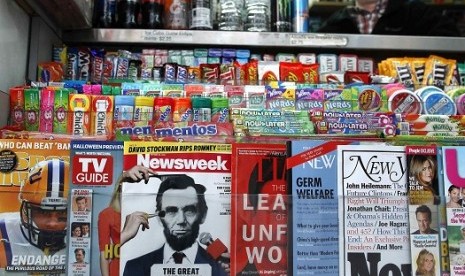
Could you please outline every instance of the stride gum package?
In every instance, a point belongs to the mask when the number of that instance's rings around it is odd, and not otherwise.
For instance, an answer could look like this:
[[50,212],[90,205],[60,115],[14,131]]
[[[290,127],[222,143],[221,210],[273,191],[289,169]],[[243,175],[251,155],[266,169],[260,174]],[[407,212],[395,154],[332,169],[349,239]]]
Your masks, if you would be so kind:
[[78,94],[71,94],[69,100],[69,107],[70,115],[69,113],[70,118],[68,128],[68,133],[75,135],[81,136],[90,134],[90,113],[91,99],[90,95]]

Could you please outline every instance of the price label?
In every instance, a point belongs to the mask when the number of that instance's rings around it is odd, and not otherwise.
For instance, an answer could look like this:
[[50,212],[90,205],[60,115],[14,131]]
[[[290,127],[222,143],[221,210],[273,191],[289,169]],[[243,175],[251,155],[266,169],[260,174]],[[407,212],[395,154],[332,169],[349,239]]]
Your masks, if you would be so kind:
[[144,41],[158,43],[193,43],[193,32],[184,30],[143,30],[141,39]]
[[290,34],[289,39],[290,39],[289,44],[295,46],[347,46],[348,41],[347,37],[331,35],[323,34]]

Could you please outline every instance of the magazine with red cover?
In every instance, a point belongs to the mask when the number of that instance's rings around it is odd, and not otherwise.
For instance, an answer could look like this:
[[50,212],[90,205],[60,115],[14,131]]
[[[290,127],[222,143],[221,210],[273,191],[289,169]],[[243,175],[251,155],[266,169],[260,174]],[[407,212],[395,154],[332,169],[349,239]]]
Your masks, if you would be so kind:
[[124,181],[122,189],[121,222],[122,228],[120,253],[121,275],[129,276],[138,275],[166,276],[171,275],[184,276],[193,275],[216,276],[226,276],[229,267],[231,191],[231,144],[160,142],[125,142],[123,169],[128,178]]
[[282,144],[233,144],[232,167],[232,179],[231,240],[231,275],[266,275],[271,272],[275,275],[287,275],[287,265],[288,240],[287,236],[288,195],[285,164],[286,158],[286,146]]

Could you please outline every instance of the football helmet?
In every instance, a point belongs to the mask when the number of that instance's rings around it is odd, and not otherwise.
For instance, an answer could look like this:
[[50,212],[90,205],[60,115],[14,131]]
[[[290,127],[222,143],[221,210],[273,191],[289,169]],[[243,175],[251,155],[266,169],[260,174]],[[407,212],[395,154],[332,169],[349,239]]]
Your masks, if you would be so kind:
[[60,222],[64,225],[58,229],[42,229],[34,219],[35,214],[46,216],[59,213],[61,219],[66,218],[68,202],[69,182],[69,164],[61,159],[53,159],[42,161],[30,168],[28,175],[21,186],[19,197],[21,204],[20,210],[21,224],[21,229],[24,236],[31,244],[43,250],[47,248],[52,251],[57,251],[65,247],[65,239],[67,230],[66,223]]

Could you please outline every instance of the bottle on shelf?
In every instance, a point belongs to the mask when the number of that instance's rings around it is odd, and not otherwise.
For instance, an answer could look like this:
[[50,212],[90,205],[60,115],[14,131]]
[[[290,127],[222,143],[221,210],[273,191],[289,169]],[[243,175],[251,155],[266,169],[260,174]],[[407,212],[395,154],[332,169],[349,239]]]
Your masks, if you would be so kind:
[[271,23],[273,32],[292,32],[292,2],[288,0],[276,0],[271,6]]
[[191,0],[190,16],[189,17],[190,20],[189,29],[204,30],[211,30],[213,26],[212,21],[212,17],[211,0]]
[[243,18],[244,0],[220,0],[218,9],[219,9],[218,29],[225,31],[243,31]]
[[142,0],[141,10],[142,28],[151,29],[163,29],[163,8],[164,0]]
[[245,22],[244,26],[246,31],[259,32],[269,32],[271,28],[270,27],[270,0],[245,0]]
[[118,17],[117,22],[117,26],[121,28],[134,28],[138,27],[138,20],[140,8],[140,4],[139,0],[118,0],[117,5],[117,11]]
[[293,30],[291,31],[298,33],[305,33],[309,31],[308,12],[309,8],[308,1],[306,0],[296,0],[292,2],[293,8],[292,15],[293,13],[293,25],[292,23]]
[[188,29],[188,16],[189,0],[165,0],[164,7],[164,25],[165,29]]
[[106,28],[115,27],[116,25],[116,0],[99,0],[95,2],[95,9],[94,26],[102,28]]

